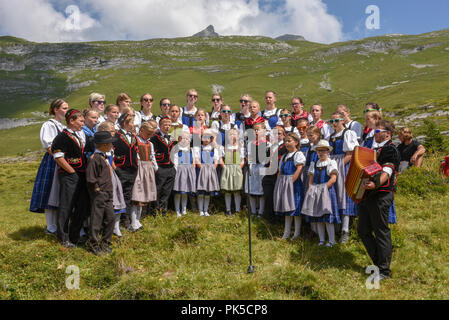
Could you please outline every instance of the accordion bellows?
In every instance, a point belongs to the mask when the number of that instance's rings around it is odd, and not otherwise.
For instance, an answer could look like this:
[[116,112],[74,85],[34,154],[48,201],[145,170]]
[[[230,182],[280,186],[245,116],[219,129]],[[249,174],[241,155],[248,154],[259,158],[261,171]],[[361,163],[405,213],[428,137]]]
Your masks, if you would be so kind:
[[367,190],[363,188],[363,183],[369,180],[373,181],[375,176],[382,171],[382,166],[376,162],[376,153],[374,150],[367,148],[358,146],[354,150],[348,171],[345,181],[345,186],[348,196],[356,203],[360,203],[365,198]]

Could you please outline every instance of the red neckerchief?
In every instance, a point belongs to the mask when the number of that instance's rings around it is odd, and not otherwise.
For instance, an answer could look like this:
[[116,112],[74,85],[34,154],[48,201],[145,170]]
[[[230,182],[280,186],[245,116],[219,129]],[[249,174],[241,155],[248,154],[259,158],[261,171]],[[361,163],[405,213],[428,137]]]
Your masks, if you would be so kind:
[[199,128],[195,126],[189,128],[190,133],[193,134],[199,134],[201,135],[207,127],[205,126],[207,125],[204,125]]
[[263,117],[259,116],[255,119],[254,119],[250,117],[245,120],[245,124],[248,126],[254,126],[254,124],[259,123],[264,123],[265,121],[265,119]]
[[319,128],[320,129],[322,129],[325,123],[325,121],[323,120],[318,121],[316,124],[313,125]]
[[293,120],[299,120],[297,119],[303,118],[307,119],[308,117],[308,112],[306,110],[302,110],[301,114],[296,114],[292,112],[291,116]]
[[366,126],[365,127],[363,131],[363,134],[367,135],[372,129]]

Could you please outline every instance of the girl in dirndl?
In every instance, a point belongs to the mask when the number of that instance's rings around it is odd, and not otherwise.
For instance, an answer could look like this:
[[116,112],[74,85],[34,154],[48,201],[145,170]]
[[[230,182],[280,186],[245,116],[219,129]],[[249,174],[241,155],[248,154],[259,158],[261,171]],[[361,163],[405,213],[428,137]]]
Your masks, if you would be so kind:
[[300,140],[299,135],[289,132],[284,141],[287,153],[283,155],[280,161],[279,168],[278,177],[275,184],[274,193],[274,211],[277,215],[281,215],[285,216],[285,225],[283,239],[288,239],[290,236],[293,217],[295,222],[295,231],[291,241],[299,237],[301,225],[301,212],[302,202],[304,198],[304,188],[300,176],[306,160],[304,155],[300,150]]
[[[116,167],[114,161],[114,153],[113,148],[108,155],[108,161],[112,168],[112,173],[111,178],[113,186],[113,203],[115,219],[114,229],[113,234],[119,237],[123,237],[122,236],[119,224],[120,224],[120,216],[122,213],[126,213],[126,205],[123,194],[122,187],[120,180],[115,171]],[[107,131],[111,133],[112,137],[115,137],[115,127],[113,122],[106,120],[101,123],[97,128],[97,132],[102,131]]]
[[326,228],[329,240],[326,246],[331,248],[335,243],[335,232],[334,223],[340,223],[339,210],[334,185],[337,179],[338,173],[338,169],[336,161],[329,158],[329,154],[332,149],[327,140],[322,139],[314,148],[318,155],[319,159],[316,163],[312,161],[309,170],[309,187],[305,196],[301,213],[304,215],[309,216],[309,220],[316,225],[316,228],[320,241],[318,245],[321,246],[325,244],[325,230]]
[[190,144],[191,140],[189,131],[183,131],[179,134],[181,139],[175,147],[178,151],[173,158],[173,162],[176,169],[176,173],[173,191],[175,194],[174,201],[177,217],[181,217],[181,215],[186,215],[186,211],[188,195],[195,195],[196,191],[196,172],[193,163],[193,153]]
[[46,221],[46,228],[45,232],[48,234],[56,234],[57,222],[56,209],[49,204],[49,199],[52,189],[58,189],[52,192],[57,195],[59,193],[56,164],[51,151],[51,146],[54,139],[64,128],[62,122],[69,107],[68,106],[67,102],[62,99],[56,99],[50,104],[49,113],[55,117],[47,121],[42,126],[40,132],[40,138],[42,146],[46,151],[38,170],[35,181],[29,209],[31,212],[44,213],[45,211]]
[[332,114],[329,122],[332,126],[334,130],[330,137],[330,144],[333,148],[330,157],[337,162],[339,173],[335,186],[339,208],[339,212],[342,220],[342,231],[340,243],[346,243],[349,238],[349,226],[350,216],[356,216],[355,204],[348,195],[345,188],[345,181],[354,148],[359,145],[357,134],[352,130],[345,127],[343,114],[337,111]]
[[[221,189],[225,194],[226,214],[230,215],[240,212],[241,196],[240,192],[243,186],[243,176],[242,169],[244,165],[244,149],[239,137],[239,130],[236,128],[232,128],[227,131],[227,138],[229,143],[225,144],[223,158],[219,160],[222,167],[223,167],[221,177]],[[232,194],[234,194],[235,208],[234,213],[231,210]]]
[[148,140],[153,136],[157,129],[157,122],[154,120],[149,120],[142,123],[139,131],[139,135],[136,136],[137,140],[138,154],[138,166],[137,175],[132,190],[131,200],[138,205],[136,214],[131,210],[131,227],[134,231],[143,227],[140,221],[143,206],[145,206],[149,203],[157,200],[157,193],[155,175],[158,169],[158,166],[155,157],[153,144]]
[[210,129],[205,129],[201,136],[202,144],[200,147],[194,147],[195,163],[197,174],[197,180],[198,208],[200,212],[200,216],[209,216],[208,210],[211,196],[215,196],[219,194],[220,188],[218,177],[216,169],[218,165],[220,154],[219,150],[215,148],[213,142],[216,132]]

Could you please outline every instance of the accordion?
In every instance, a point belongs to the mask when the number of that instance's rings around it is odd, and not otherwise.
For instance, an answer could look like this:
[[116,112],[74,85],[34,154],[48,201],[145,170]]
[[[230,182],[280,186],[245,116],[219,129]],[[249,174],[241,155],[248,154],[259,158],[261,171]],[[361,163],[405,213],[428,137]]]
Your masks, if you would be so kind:
[[360,203],[366,195],[367,190],[363,187],[364,181],[375,181],[376,176],[380,174],[382,170],[382,166],[376,162],[376,153],[374,150],[367,148],[358,146],[354,150],[348,171],[345,181],[345,186],[348,196],[356,203]]

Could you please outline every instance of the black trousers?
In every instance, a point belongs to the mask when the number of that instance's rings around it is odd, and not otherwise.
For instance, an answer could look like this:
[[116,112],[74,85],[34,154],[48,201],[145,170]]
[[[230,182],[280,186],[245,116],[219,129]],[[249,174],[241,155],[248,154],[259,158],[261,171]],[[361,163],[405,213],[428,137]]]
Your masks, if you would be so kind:
[[58,177],[60,184],[60,201],[57,213],[57,236],[59,241],[64,242],[69,241],[76,244],[78,241],[80,236],[79,234],[85,220],[89,215],[89,197],[86,184],[86,178],[84,173],[76,173],[70,174],[66,172],[58,173]]
[[372,261],[379,269],[380,273],[387,275],[390,275],[390,264],[392,256],[392,251],[391,234],[388,222],[389,220],[389,209],[393,202],[394,196],[392,192],[377,192],[370,195],[359,205],[359,210],[358,233]]
[[176,169],[173,167],[169,168],[165,168],[159,167],[155,177],[157,190],[157,208],[162,211],[163,214],[165,214],[167,210],[168,206],[168,201],[174,185],[176,173]]
[[265,200],[264,207],[264,214],[265,218],[271,222],[275,222],[277,221],[276,216],[274,213],[274,190],[277,177],[276,173],[275,175],[268,175],[264,176],[262,180],[262,184],[264,196],[264,202]]
[[[90,226],[89,235],[89,240],[92,245],[98,245],[102,243],[109,245],[111,242],[115,221],[114,211],[113,204],[113,192],[108,192],[101,191],[99,192],[90,192],[91,204]],[[100,240],[100,232],[103,227],[103,232]]]
[[131,222],[130,216],[128,211],[131,206],[132,190],[137,174],[137,169],[133,168],[116,168],[116,172],[122,185],[123,194],[127,209],[127,212],[120,215],[122,225],[127,228]]

